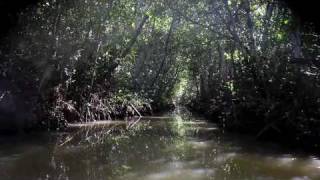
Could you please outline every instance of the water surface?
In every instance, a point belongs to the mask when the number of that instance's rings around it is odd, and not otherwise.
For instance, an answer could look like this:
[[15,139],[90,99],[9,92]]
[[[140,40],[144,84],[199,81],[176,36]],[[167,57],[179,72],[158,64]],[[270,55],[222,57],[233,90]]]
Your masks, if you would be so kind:
[[38,134],[19,137],[1,137],[0,142],[0,180],[21,179],[31,180],[46,179],[68,179],[83,180],[88,179],[97,180],[101,179],[128,180],[209,180],[213,179],[220,180],[228,179],[235,180],[239,179],[270,180],[299,180],[320,179],[320,160],[315,156],[294,152],[269,143],[258,143],[248,137],[223,133],[216,125],[199,118],[177,114],[167,116],[153,117],[146,117],[139,121],[131,120],[124,122],[115,122],[102,125],[96,125],[71,128],[70,132],[50,134]]

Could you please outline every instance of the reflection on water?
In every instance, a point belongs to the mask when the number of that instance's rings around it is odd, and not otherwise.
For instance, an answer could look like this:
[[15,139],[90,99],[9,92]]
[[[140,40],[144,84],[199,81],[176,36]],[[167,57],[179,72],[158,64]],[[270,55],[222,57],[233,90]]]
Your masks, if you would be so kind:
[[284,150],[274,145],[257,143],[247,138],[223,133],[213,124],[192,117],[173,116],[144,118],[137,122],[133,121],[127,122],[118,122],[73,128],[70,132],[47,135],[35,135],[22,138],[0,139],[0,179],[80,179],[149,180],[175,180],[238,179],[280,179],[299,180],[320,179],[320,160],[313,156],[301,155]]

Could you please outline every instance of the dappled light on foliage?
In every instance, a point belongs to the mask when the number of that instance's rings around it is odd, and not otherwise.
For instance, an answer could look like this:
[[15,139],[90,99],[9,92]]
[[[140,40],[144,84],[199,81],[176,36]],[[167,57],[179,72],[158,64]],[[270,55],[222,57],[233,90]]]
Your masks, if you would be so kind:
[[[173,108],[175,104],[181,102],[193,109],[207,114],[227,127],[254,131],[258,137],[270,131],[291,135],[298,138],[306,136],[317,137],[317,132],[310,131],[311,127],[319,126],[319,119],[318,46],[319,36],[312,30],[312,26],[302,26],[283,2],[270,0],[260,1],[256,0],[170,1],[93,0],[93,1],[80,0],[66,1],[40,1],[37,6],[28,8],[20,13],[18,26],[8,35],[1,51],[1,74],[3,78],[2,103],[16,99],[22,100],[21,106],[34,106],[25,110],[27,114],[34,114],[41,127],[58,128],[67,123],[117,119],[129,114],[137,115],[139,110],[150,115],[152,109],[156,111]],[[10,92],[13,97],[9,97],[5,92]],[[5,109],[9,114],[11,110]]]

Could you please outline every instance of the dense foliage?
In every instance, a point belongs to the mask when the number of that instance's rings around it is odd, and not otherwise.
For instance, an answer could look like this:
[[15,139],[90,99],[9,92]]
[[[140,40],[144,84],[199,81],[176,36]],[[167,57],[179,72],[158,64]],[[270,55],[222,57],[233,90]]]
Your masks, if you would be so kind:
[[258,138],[265,136],[282,137],[292,140],[300,140],[305,143],[311,143],[305,139],[317,141],[320,126],[319,119],[319,102],[319,68],[317,60],[319,37],[310,27],[301,27],[298,19],[293,17],[290,11],[277,1],[215,1],[208,5],[203,2],[196,3],[189,7],[182,8],[187,12],[183,12],[190,21],[208,28],[194,28],[194,31],[198,31],[196,36],[189,36],[194,44],[185,50],[190,60],[188,72],[189,84],[185,99],[186,103],[193,109],[206,114],[215,119],[224,127],[238,131],[249,132],[255,132]]
[[15,112],[19,112],[13,119],[36,119],[44,125],[56,127],[66,122],[112,119],[126,115],[138,113],[135,107],[146,114],[151,111],[150,103],[156,110],[168,108],[178,100],[192,109],[207,114],[227,128],[255,132],[258,138],[266,134],[279,134],[291,136],[295,138],[319,138],[320,119],[319,68],[317,58],[319,51],[319,37],[310,26],[303,26],[284,4],[274,0],[219,0],[207,1],[175,0],[171,1],[123,0],[44,0],[35,7],[31,7],[20,14],[19,24],[5,40],[1,49],[1,108],[5,117]]

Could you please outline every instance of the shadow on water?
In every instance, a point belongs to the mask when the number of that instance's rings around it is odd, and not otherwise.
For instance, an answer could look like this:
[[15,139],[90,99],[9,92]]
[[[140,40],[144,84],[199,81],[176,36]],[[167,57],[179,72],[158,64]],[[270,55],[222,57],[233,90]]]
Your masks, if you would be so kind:
[[272,144],[258,143],[248,137],[224,133],[214,124],[209,123],[204,120],[185,113],[174,113],[170,115],[155,117],[146,117],[138,121],[134,120],[99,124],[94,125],[73,127],[69,132],[48,135],[38,134],[22,138],[0,139],[0,179],[105,179],[156,180],[166,179],[170,180],[181,179],[270,179],[286,179],[297,180],[320,179],[320,161],[317,157],[291,151]]

